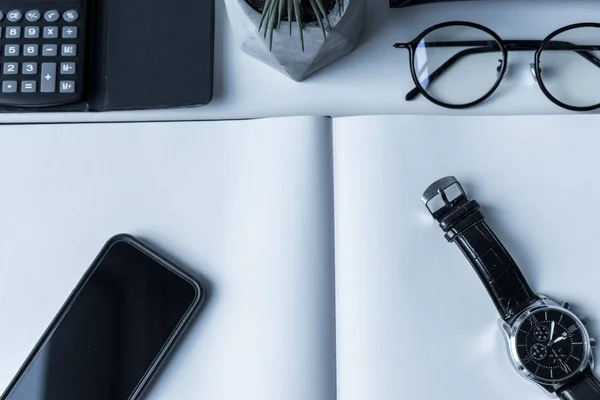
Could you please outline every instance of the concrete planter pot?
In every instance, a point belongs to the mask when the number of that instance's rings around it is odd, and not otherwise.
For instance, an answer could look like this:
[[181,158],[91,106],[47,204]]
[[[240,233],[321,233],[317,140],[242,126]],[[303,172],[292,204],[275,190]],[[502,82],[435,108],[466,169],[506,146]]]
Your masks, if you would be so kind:
[[263,30],[259,31],[261,14],[247,4],[245,0],[225,0],[228,16],[243,51],[293,79],[297,81],[303,80],[318,70],[328,65],[349,53],[356,47],[363,24],[365,9],[365,0],[344,0],[344,10],[341,15],[336,7],[329,15],[331,29],[327,29],[326,40],[317,22],[305,24],[303,29],[304,43],[304,53],[302,50],[297,23],[292,21],[292,35],[289,31],[289,22],[283,21],[280,28],[274,30],[272,49],[270,50],[270,39],[268,34],[265,39]]

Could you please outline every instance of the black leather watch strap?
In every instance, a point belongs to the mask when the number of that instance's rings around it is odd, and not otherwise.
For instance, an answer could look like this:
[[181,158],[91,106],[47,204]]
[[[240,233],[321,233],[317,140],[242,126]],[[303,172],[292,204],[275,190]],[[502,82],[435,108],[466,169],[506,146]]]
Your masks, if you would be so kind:
[[557,395],[563,400],[600,400],[600,381],[595,377],[590,368],[583,373],[576,377],[574,381],[569,383],[558,390]]
[[457,180],[453,177],[447,177],[434,182],[425,192],[422,198],[432,215],[438,222],[449,242],[455,242],[469,261],[477,273],[493,301],[499,313],[504,320],[509,320],[537,298],[529,286],[520,270],[505,248],[485,222],[478,203],[473,200],[469,200]]

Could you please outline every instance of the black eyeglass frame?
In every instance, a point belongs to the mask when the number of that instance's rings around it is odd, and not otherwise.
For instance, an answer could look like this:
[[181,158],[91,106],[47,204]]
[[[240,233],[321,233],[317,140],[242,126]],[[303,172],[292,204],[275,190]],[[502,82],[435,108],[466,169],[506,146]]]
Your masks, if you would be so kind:
[[[533,67],[538,85],[546,97],[556,105],[571,111],[590,111],[600,108],[600,103],[583,107],[566,104],[554,97],[548,90],[543,81],[540,65],[540,55],[552,39],[563,32],[574,29],[587,27],[600,28],[600,23],[585,22],[568,25],[554,31],[542,40],[504,40],[496,33],[483,25],[466,21],[449,21],[434,25],[428,28],[411,41],[406,43],[395,43],[394,48],[405,48],[409,50],[409,60],[411,75],[416,87],[407,94],[406,100],[410,100],[420,93],[431,102],[442,107],[453,109],[465,109],[479,104],[488,99],[498,88],[506,72],[508,64],[508,50],[515,51],[535,50]],[[478,29],[490,35],[497,43],[502,54],[502,64],[499,68],[496,82],[486,94],[474,101],[463,104],[451,104],[438,100],[429,94],[420,84],[415,66],[415,55],[419,44],[425,36],[438,29],[452,26],[463,26]],[[600,59],[586,52],[587,56],[581,53],[585,51],[581,49],[578,53],[600,68]],[[433,80],[447,69],[442,66],[429,76]],[[448,60],[450,64],[455,63],[454,59],[458,54]],[[593,50],[600,50],[600,46],[593,46]],[[470,52],[464,55],[472,54]]]

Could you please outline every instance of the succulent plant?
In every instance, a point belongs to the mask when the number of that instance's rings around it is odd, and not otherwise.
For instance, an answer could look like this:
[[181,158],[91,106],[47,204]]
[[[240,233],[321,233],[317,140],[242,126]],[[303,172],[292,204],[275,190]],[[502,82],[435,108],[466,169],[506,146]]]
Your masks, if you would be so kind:
[[[264,5],[262,8],[262,17],[259,26],[259,31],[264,30],[264,37],[270,34],[269,45],[272,50],[274,30],[280,28],[284,17],[283,13],[285,8],[287,8],[287,20],[289,24],[289,28],[290,36],[292,33],[292,21],[295,20],[298,25],[299,34],[302,51],[304,51],[304,39],[303,32],[304,24],[302,20],[302,8],[307,6],[311,8],[322,31],[325,39],[327,38],[326,30],[331,28],[327,9],[324,0],[264,0]],[[343,0],[335,0],[335,6],[341,15],[343,11]]]

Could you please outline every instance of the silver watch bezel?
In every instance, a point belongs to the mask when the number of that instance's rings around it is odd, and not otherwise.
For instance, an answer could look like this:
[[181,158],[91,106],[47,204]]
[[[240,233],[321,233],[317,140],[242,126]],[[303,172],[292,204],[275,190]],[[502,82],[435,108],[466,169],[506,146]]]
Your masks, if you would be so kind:
[[[543,295],[538,295],[539,299],[521,312],[513,322],[509,323],[501,319],[499,322],[502,328],[504,335],[510,360],[513,366],[521,376],[543,388],[548,394],[553,395],[560,387],[591,366],[593,368],[594,363],[592,349],[590,342],[590,336],[584,324],[578,316],[568,309],[560,305],[554,301]],[[516,344],[516,336],[523,322],[532,314],[542,310],[557,310],[566,314],[573,318],[582,332],[584,351],[584,358],[580,367],[564,378],[558,379],[547,379],[541,378],[528,371],[518,356]]]

